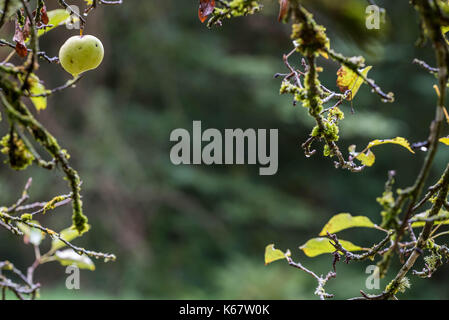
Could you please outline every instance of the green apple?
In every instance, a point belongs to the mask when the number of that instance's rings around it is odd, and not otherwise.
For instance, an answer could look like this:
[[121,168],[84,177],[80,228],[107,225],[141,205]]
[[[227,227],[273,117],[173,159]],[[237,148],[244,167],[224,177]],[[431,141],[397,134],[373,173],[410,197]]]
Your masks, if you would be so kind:
[[66,41],[60,49],[59,56],[60,63],[64,69],[75,77],[86,71],[96,69],[102,62],[104,55],[104,47],[99,39],[91,35],[84,35],[82,36],[73,36]]

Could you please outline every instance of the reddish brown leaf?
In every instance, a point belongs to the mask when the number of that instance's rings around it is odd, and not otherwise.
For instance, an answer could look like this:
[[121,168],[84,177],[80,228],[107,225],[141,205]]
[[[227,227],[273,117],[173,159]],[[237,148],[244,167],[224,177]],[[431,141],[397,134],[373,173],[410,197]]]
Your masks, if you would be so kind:
[[289,0],[279,0],[280,6],[280,10],[279,14],[278,19],[279,22],[283,21],[286,16],[288,12],[289,6]]
[[337,74],[337,85],[341,93],[345,93],[349,88],[347,84],[341,83],[343,82],[338,80],[341,79],[343,79],[347,77],[347,68],[346,68],[342,66],[338,69]]
[[26,20],[25,26],[24,24],[23,31],[24,39],[28,39],[30,37],[31,33],[31,23],[28,17]]
[[48,18],[47,10],[45,5],[44,4],[41,10],[41,22],[46,25],[48,25],[49,21],[49,16]]
[[13,39],[16,43],[16,45],[15,49],[17,53],[20,57],[26,57],[28,53],[28,52],[27,48],[25,44],[25,40],[26,36],[24,31],[16,21],[15,33]]
[[16,44],[15,50],[17,54],[21,57],[26,57],[28,53],[27,47],[23,44],[19,42]]
[[200,0],[198,15],[201,22],[204,23],[208,16],[214,11],[215,5],[215,0]]

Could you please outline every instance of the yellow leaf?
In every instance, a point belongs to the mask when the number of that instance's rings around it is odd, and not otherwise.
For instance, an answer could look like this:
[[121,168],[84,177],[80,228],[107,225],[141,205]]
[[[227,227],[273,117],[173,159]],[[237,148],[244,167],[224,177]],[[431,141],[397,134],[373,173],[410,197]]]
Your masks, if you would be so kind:
[[[38,95],[45,94],[47,91],[45,87],[39,79],[38,77],[33,74],[31,74],[29,78],[30,88],[30,93],[33,95]],[[47,97],[43,96],[44,97],[32,97],[30,98],[34,105],[37,111],[46,109],[47,105]]]
[[357,159],[364,165],[370,167],[375,163],[375,159],[376,159],[374,154],[369,148],[368,151],[365,153],[363,153],[363,152],[357,155],[356,158]]
[[327,232],[331,233],[335,233],[349,228],[356,227],[369,227],[371,228],[375,226],[373,222],[369,218],[365,216],[353,216],[348,213],[341,213],[332,217],[324,227],[319,235],[323,236],[327,234]]
[[409,143],[405,138],[399,137],[395,137],[397,138],[391,139],[377,140],[371,141],[368,145],[366,149],[369,149],[375,146],[381,145],[384,144],[395,144],[400,145],[408,150],[412,153],[414,154],[415,153],[411,148]]
[[447,123],[449,124],[449,114],[446,108],[444,107],[443,106],[443,111],[445,115]]
[[285,259],[285,255],[290,256],[291,254],[288,250],[287,253],[285,253],[280,250],[274,248],[274,244],[271,244],[267,246],[265,252],[265,265],[267,265],[273,262],[278,260]]
[[[87,225],[86,229],[80,234],[77,230],[71,227],[68,228],[61,231],[60,234],[61,238],[69,242],[81,236],[90,229],[90,225]],[[66,246],[66,244],[60,240],[56,238],[52,241],[51,251],[53,252],[55,251]]]
[[88,257],[84,255],[80,255],[77,253],[72,249],[66,249],[68,250],[60,251],[56,251],[55,255],[54,256],[56,260],[60,262],[62,266],[67,266],[76,265],[78,268],[83,269],[87,269],[93,271],[95,270],[95,266],[91,259]]
[[393,138],[395,139],[374,140],[370,142],[363,152],[359,153],[355,153],[355,146],[351,146],[349,150],[352,156],[361,161],[363,165],[370,167],[374,164],[376,158],[374,154],[370,149],[376,146],[386,144],[396,144],[401,146],[405,148],[414,154],[415,153],[412,149],[408,141],[404,138],[400,137]]
[[449,145],[449,137],[445,137],[447,138],[443,138],[439,139],[439,141],[447,145]]
[[438,86],[436,85],[433,86],[433,87],[438,97],[440,97],[440,91]]
[[[329,239],[324,237],[320,238],[315,238],[311,239],[299,248],[309,257],[314,257],[322,254],[335,252],[336,251],[335,247],[331,244]],[[354,244],[348,241],[342,240],[338,240],[343,247],[343,248],[349,251],[360,251],[365,249]]]
[[[337,85],[342,93],[346,93],[349,89],[352,93],[348,96],[347,100],[352,100],[355,96],[363,83],[363,79],[350,69],[343,65],[337,72]],[[368,66],[363,69],[359,71],[366,77],[369,71],[371,70],[372,66]]]

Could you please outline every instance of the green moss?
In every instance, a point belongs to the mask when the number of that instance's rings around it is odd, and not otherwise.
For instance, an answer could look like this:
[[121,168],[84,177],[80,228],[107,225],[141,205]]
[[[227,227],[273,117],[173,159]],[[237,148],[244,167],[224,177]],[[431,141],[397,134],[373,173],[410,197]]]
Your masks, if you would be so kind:
[[300,88],[294,85],[290,82],[288,80],[284,80],[281,85],[280,92],[280,94],[294,94],[299,93],[300,89]]
[[292,30],[291,39],[293,40],[298,52],[299,52],[305,56],[317,56],[321,54],[325,55],[330,45],[330,42],[325,32],[326,28],[320,25],[316,24],[313,19],[313,15],[301,7],[303,17],[302,21],[292,25]]
[[320,129],[318,125],[316,126],[312,129],[311,136],[314,137],[321,137],[323,133]]
[[339,139],[339,128],[336,124],[327,122],[325,125],[324,137],[329,141],[338,141]]
[[429,256],[424,257],[427,267],[430,271],[430,272],[434,272],[443,262],[443,258],[440,254],[434,253]]
[[22,214],[20,218],[21,218],[22,221],[31,221],[33,218],[34,217],[30,214]]
[[397,217],[400,214],[401,210],[395,208],[395,199],[392,190],[386,190],[381,197],[376,198],[376,201],[381,205],[383,210],[381,212],[382,220],[381,227],[387,229],[391,228],[395,228],[398,224]]
[[333,157],[334,155],[333,151],[332,150],[329,146],[330,145],[326,144],[324,146],[323,155],[326,157]]
[[85,232],[89,229],[88,220],[86,216],[81,213],[82,214],[76,214],[76,212],[75,211],[72,217],[73,225],[73,227],[81,234]]
[[16,170],[22,170],[26,169],[30,165],[31,165],[35,158],[34,158],[33,154],[29,151],[24,142],[20,139],[16,133],[14,133],[12,139],[10,134],[5,135],[0,141],[0,145],[2,148],[0,151],[4,154],[10,156],[8,161],[11,167]]
[[330,121],[334,120],[335,121],[343,120],[345,116],[343,111],[339,108],[337,107],[333,107],[335,108],[330,109],[328,115],[328,120]]
[[228,2],[223,1],[226,5],[222,7],[215,7],[214,11],[207,25],[210,27],[215,24],[220,25],[224,19],[228,19],[254,14],[260,11],[262,7],[257,1],[251,0],[233,0]]
[[404,277],[399,280],[401,281],[396,281],[394,280],[389,283],[386,288],[386,291],[391,293],[393,295],[397,294],[399,292],[403,293],[408,289],[412,286],[411,285],[409,279],[406,277]]
[[53,199],[46,203],[46,204],[43,209],[43,213],[44,215],[47,211],[52,210],[55,208],[56,204],[66,199],[66,197],[64,196],[56,196],[58,197],[54,197]]
[[243,16],[255,13],[261,9],[261,5],[256,1],[240,0],[234,0],[228,3],[231,17],[236,17]]

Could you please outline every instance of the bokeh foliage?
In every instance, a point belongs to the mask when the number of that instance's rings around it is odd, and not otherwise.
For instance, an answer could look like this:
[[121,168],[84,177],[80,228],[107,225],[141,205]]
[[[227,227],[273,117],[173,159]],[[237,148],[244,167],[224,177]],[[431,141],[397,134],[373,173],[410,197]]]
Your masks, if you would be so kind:
[[[119,258],[115,264],[98,265],[96,273],[82,272],[81,292],[56,291],[46,297],[101,297],[272,299],[290,299],[313,298],[314,280],[282,264],[264,267],[263,250],[268,243],[276,243],[278,247],[296,248],[310,238],[315,237],[332,215],[341,212],[366,215],[378,224],[380,208],[373,199],[382,193],[388,169],[397,169],[397,180],[407,187],[412,181],[424,156],[386,146],[376,152],[376,166],[356,175],[333,169],[328,159],[306,159],[300,146],[311,125],[302,108],[292,106],[289,97],[279,95],[279,82],[271,77],[277,72],[283,72],[282,54],[291,47],[288,28],[276,22],[276,3],[267,0],[261,15],[228,21],[220,28],[209,31],[196,19],[197,1],[129,1],[118,8],[108,8],[108,13],[94,12],[85,30],[101,38],[106,49],[105,63],[97,72],[89,73],[76,89],[50,97],[48,110],[37,115],[71,151],[73,161],[84,178],[84,207],[95,233],[86,234],[80,243],[115,252]],[[404,21],[417,21],[413,8],[397,1],[377,1],[387,9],[387,24],[379,31],[367,31],[364,27],[364,7],[359,0],[331,1],[309,1],[317,19],[328,28],[328,33],[338,51],[349,54],[364,53],[369,65],[376,64],[370,75],[387,90],[395,92],[395,104],[383,104],[363,86],[354,101],[356,114],[350,115],[350,102],[342,106],[347,115],[341,131],[342,145],[365,145],[373,139],[406,136],[411,141],[426,140],[434,102],[433,79],[411,63],[415,56],[432,63],[433,55],[429,47],[417,48],[413,45],[420,31]],[[169,157],[169,133],[176,128],[191,128],[192,120],[201,120],[204,127],[223,128],[279,128],[280,161],[278,175],[271,177],[259,177],[257,167],[245,166],[172,166]],[[1,169],[0,202],[12,202],[28,176],[33,176],[35,184],[30,192],[37,197],[47,198],[61,190],[63,184],[39,168],[17,173],[10,171],[4,164]],[[339,264],[339,281],[328,283],[328,290],[337,293],[337,299],[355,296],[365,281],[364,264]],[[428,280],[415,280],[417,288],[403,296],[407,298],[449,297],[444,285],[448,281],[445,267]],[[2,234],[0,256],[27,265],[30,247],[18,245],[12,235]],[[64,271],[46,265],[35,276],[59,289],[64,287]],[[298,250],[292,251],[294,257],[318,272],[327,273],[332,260],[330,255],[311,260]],[[72,31],[61,29],[42,38],[42,48],[55,53]],[[40,76],[55,86],[67,79],[59,66],[49,66]],[[334,90],[338,66],[323,59],[318,62],[326,69],[321,78]],[[361,245],[368,245],[378,238],[378,234],[351,231],[351,240]],[[70,222],[69,214],[44,217],[64,229]],[[435,167],[442,167],[446,162],[448,150],[439,153]],[[392,278],[382,279],[381,288]],[[433,181],[439,172],[432,172]]]

